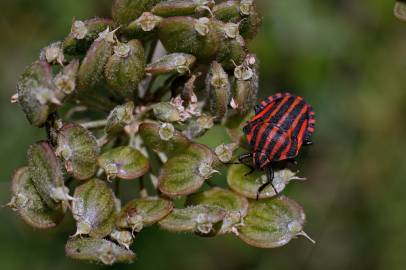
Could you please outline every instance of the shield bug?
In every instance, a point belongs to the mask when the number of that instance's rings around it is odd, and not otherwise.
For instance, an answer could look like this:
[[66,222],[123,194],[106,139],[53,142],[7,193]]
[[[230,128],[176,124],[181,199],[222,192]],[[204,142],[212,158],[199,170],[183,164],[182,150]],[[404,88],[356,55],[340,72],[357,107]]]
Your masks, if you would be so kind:
[[[265,171],[267,176],[268,181],[258,189],[257,198],[262,190],[269,184],[273,186],[272,182],[274,173],[272,166],[277,162],[289,160],[294,160],[303,145],[312,145],[311,137],[315,128],[315,123],[314,112],[311,106],[301,97],[293,95],[289,93],[278,93],[267,98],[255,107],[255,116],[247,123],[243,129],[252,150],[250,153],[243,154],[239,157],[239,161],[249,166],[253,172],[254,167]],[[248,159],[251,159],[253,167],[243,162]]]

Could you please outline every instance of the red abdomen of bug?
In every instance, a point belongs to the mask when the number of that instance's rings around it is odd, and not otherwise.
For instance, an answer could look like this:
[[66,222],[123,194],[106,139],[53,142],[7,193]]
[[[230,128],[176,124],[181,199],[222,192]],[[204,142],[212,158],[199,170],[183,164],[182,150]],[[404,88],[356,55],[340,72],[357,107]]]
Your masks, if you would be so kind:
[[311,136],[314,132],[315,122],[314,113],[311,106],[304,101],[302,97],[292,95],[289,93],[277,93],[261,102],[255,109],[255,116],[244,126],[244,131],[247,136],[248,141],[252,148],[252,161],[255,167],[262,169],[272,162],[293,159],[298,155],[301,148],[304,144],[311,144]]

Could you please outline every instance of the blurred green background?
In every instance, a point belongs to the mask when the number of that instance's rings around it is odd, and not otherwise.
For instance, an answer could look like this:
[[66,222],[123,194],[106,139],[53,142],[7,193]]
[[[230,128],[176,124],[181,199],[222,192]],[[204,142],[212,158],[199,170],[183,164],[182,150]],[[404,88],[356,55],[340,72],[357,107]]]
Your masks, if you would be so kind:
[[[203,239],[190,235],[166,233],[154,227],[146,229],[136,241],[135,248],[139,259],[134,265],[118,265],[110,269],[323,269],[406,269],[406,159],[404,155],[406,151],[406,25],[393,17],[393,1],[375,0],[364,1],[342,0],[259,0],[264,18],[264,24],[261,32],[250,48],[261,58],[261,96],[267,96],[278,90],[289,91],[304,96],[315,108],[318,122],[313,146],[304,152],[300,159],[301,174],[310,180],[305,183],[291,184],[285,192],[304,206],[308,219],[305,229],[317,242],[316,246],[301,238],[279,249],[263,250],[251,247],[232,236]],[[9,201],[9,181],[14,169],[25,164],[25,152],[28,145],[44,136],[42,131],[29,126],[22,112],[8,101],[14,92],[17,79],[24,67],[36,59],[41,48],[47,44],[63,38],[69,31],[72,18],[83,19],[95,16],[109,16],[110,0],[0,0],[0,123],[0,203]],[[101,266],[75,262],[64,257],[64,244],[68,236],[75,231],[70,217],[57,229],[45,232],[32,230],[9,209],[0,209],[0,270],[97,269]]]

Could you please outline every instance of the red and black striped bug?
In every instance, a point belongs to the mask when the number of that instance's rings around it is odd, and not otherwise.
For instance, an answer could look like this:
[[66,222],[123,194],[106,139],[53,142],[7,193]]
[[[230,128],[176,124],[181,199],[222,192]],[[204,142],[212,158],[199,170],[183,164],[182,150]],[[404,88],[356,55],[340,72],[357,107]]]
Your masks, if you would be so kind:
[[[311,106],[304,101],[302,97],[296,96],[289,93],[277,93],[263,101],[255,107],[255,115],[246,125],[243,130],[252,149],[252,152],[244,154],[239,157],[240,162],[250,167],[252,172],[255,168],[266,171],[268,181],[258,189],[257,200],[260,193],[264,188],[270,184],[274,189],[277,194],[277,192],[272,183],[274,172],[272,166],[275,162],[287,160],[293,161],[297,156],[302,146],[312,144],[311,137],[315,128],[315,123],[314,112]],[[252,160],[253,167],[243,162],[249,158]]]

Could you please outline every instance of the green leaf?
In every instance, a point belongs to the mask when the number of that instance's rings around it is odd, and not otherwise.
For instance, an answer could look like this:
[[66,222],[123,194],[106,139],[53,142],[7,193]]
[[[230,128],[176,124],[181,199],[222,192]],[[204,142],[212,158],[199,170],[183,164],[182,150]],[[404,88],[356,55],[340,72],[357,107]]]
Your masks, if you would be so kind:
[[242,223],[242,218],[246,216],[248,212],[248,201],[247,199],[228,190],[216,187],[206,191],[188,196],[187,205],[202,205],[218,207],[222,209],[226,212],[221,228],[219,232],[221,234],[232,232],[237,232],[238,228]]
[[212,167],[213,166],[214,156],[212,151],[204,145],[198,144],[191,144],[184,152],[169,159],[162,167],[159,177],[159,188],[161,192],[168,196],[174,197],[176,196],[187,195],[196,192],[203,184],[205,180],[209,178],[214,171]]
[[115,204],[115,197],[112,191],[105,182],[97,179],[92,179],[81,185],[75,189],[74,198],[75,198],[72,203],[72,213],[77,223],[77,231],[75,235],[89,235],[94,238],[102,238],[110,234],[114,228],[115,214],[116,209]]
[[96,173],[97,167],[97,157],[100,150],[98,145],[96,139],[91,132],[77,124],[65,124],[58,133],[57,142],[57,147],[56,152],[64,161],[65,168],[69,175],[79,180],[85,180],[91,178]]
[[173,156],[184,151],[190,144],[190,142],[183,134],[176,130],[174,132],[173,137],[166,141],[162,140],[159,132],[161,126],[157,123],[142,123],[139,127],[139,133],[142,138],[145,145],[153,150],[157,152],[162,152],[169,156]]
[[165,217],[172,211],[173,207],[173,203],[170,201],[165,199],[159,198],[149,197],[151,198],[145,198],[135,199],[129,202],[123,207],[118,216],[116,220],[116,227],[123,229],[131,229],[137,232],[141,231],[143,227],[153,224],[161,220]]
[[[50,145],[46,142],[40,142],[30,146],[27,153],[27,158],[31,177],[39,194],[48,207],[55,210],[61,209],[62,205],[61,202],[68,199],[66,188],[64,185],[63,173],[59,161]],[[59,196],[61,192],[64,193],[66,198]]]
[[301,206],[294,201],[283,196],[270,199],[257,201],[250,201],[250,204],[248,214],[244,219],[244,225],[239,228],[239,237],[248,244],[256,247],[265,248],[273,248],[285,245],[292,239],[300,235],[308,237],[303,231],[302,228],[305,222],[305,214]]
[[117,177],[126,180],[130,180],[138,178],[144,175],[149,171],[150,167],[148,160],[141,152],[131,147],[125,146],[120,146],[107,151],[101,155],[98,159],[98,163],[100,167],[104,170],[107,175],[109,179],[113,179]]
[[75,238],[68,241],[65,247],[65,251],[67,256],[74,259],[100,263],[107,265],[111,265],[115,263],[131,263],[135,260],[136,256],[131,250],[128,250],[110,241],[103,239],[81,238]]
[[160,227],[166,230],[173,232],[189,232],[193,233],[195,232],[204,235],[208,235],[212,233],[215,225],[223,220],[226,214],[224,210],[218,207],[198,205],[199,206],[191,206],[184,209],[175,209],[165,218],[159,222]]
[[55,227],[61,222],[64,216],[65,212],[63,208],[60,208],[56,210],[49,208],[41,198],[39,193],[35,187],[30,175],[29,167],[24,167],[17,170],[13,176],[12,185],[12,191],[13,195],[12,200],[8,205],[10,207],[19,213],[19,214],[24,221],[31,226],[38,229],[47,229]]

